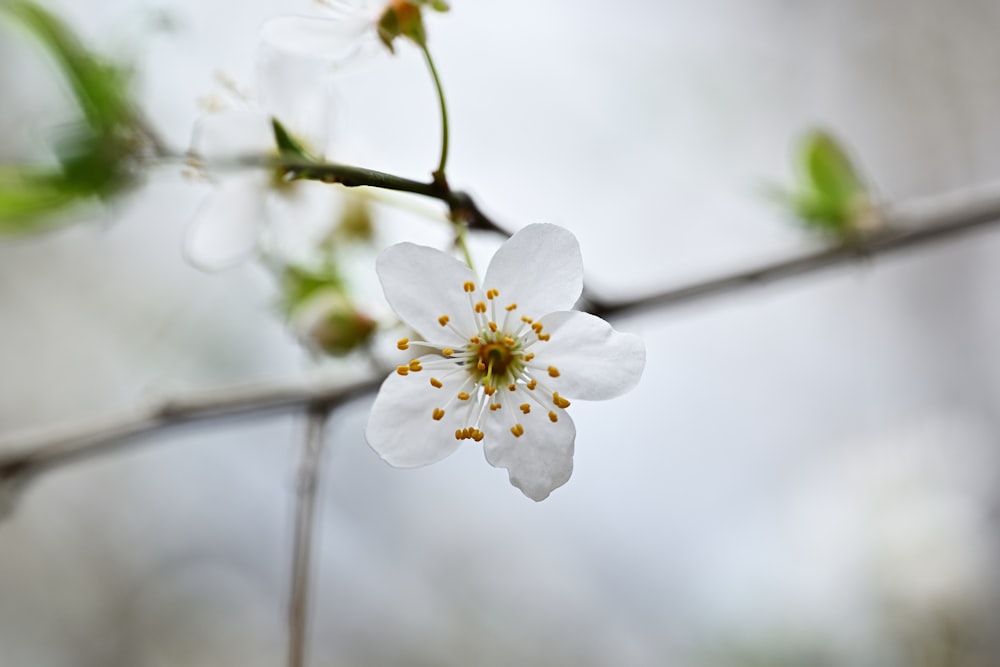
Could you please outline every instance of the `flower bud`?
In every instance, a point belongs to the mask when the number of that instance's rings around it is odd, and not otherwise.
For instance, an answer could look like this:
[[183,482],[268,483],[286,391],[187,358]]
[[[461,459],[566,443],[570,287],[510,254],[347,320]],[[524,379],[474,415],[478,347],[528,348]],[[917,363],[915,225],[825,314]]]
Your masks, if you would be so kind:
[[294,332],[309,348],[333,356],[344,356],[367,342],[375,331],[376,327],[375,321],[357,309],[345,295],[333,288],[326,288],[312,293],[294,308],[290,315],[290,324]]

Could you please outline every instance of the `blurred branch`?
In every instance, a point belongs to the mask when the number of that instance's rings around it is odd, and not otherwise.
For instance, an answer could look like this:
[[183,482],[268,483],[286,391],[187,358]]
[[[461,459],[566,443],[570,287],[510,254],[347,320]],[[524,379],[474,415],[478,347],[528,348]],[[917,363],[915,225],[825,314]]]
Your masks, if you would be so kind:
[[289,638],[288,651],[288,667],[303,667],[306,661],[309,608],[309,593],[314,534],[315,530],[315,505],[327,422],[330,414],[329,405],[312,405],[308,415],[307,431],[298,476],[298,483],[293,542],[293,557],[288,615]]
[[[343,402],[376,391],[383,376],[366,378],[350,384],[328,384],[311,381],[225,388],[193,393],[134,408],[120,415],[97,422],[53,431],[44,431],[30,438],[9,437],[0,443],[0,451],[9,450],[8,454],[0,455],[0,500],[40,473],[66,463],[113,451],[125,445],[138,442],[140,436],[191,422],[303,408],[319,404],[332,408]],[[605,302],[586,292],[582,309],[607,318],[668,309],[678,305],[795,277],[819,270],[943,240],[971,230],[1000,222],[1000,196],[992,195],[947,203],[942,200],[898,209],[896,213],[885,212],[886,230],[853,244],[836,246],[717,278],[665,290],[630,300]],[[469,198],[471,210],[477,210]]]

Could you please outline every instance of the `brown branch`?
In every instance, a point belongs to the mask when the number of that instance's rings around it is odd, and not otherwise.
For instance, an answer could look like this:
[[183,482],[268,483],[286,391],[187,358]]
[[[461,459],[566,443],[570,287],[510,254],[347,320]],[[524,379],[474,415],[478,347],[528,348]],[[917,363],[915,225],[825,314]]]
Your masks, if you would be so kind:
[[299,469],[294,528],[291,580],[288,613],[289,640],[288,645],[288,667],[304,667],[306,661],[308,630],[310,577],[316,519],[315,507],[326,432],[326,425],[330,412],[329,405],[313,405],[309,410],[306,436]]
[[[382,376],[367,378],[348,385],[317,384],[313,382],[232,387],[194,393],[136,408],[117,416],[93,423],[68,427],[58,432],[44,431],[30,438],[9,437],[0,444],[0,451],[12,450],[0,457],[0,501],[13,498],[28,480],[42,472],[72,461],[113,451],[127,443],[138,442],[140,436],[192,422],[302,408],[321,403],[333,407],[342,402],[375,391],[381,382]],[[1000,222],[1000,196],[987,196],[970,202],[917,208],[911,213],[886,214],[887,230],[852,245],[836,246],[721,277],[666,290],[634,299],[615,302],[605,302],[585,292],[584,310],[609,318],[669,308],[690,302],[794,277],[823,269],[943,240],[971,230]],[[476,205],[465,195],[460,195],[470,215],[478,215]]]

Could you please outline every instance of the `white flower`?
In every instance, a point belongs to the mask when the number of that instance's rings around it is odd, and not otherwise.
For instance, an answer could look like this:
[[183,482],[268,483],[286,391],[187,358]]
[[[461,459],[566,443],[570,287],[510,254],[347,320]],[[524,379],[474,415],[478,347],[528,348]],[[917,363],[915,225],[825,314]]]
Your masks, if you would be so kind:
[[[258,66],[258,100],[241,108],[210,114],[198,122],[192,142],[192,151],[211,171],[213,163],[276,155],[272,118],[276,118],[301,142],[320,158],[328,143],[332,97],[317,81],[322,81],[322,69],[314,62],[285,55],[264,54]],[[330,188],[322,184],[302,181],[285,182],[272,170],[260,168],[237,171],[218,170],[215,179],[217,186],[196,213],[185,240],[185,252],[191,262],[205,269],[220,269],[244,259],[254,250],[261,235],[272,221],[281,220],[297,231],[309,226],[307,221],[326,222],[326,214],[315,206],[329,196]]]
[[615,332],[607,322],[587,313],[570,310],[582,292],[582,262],[578,244],[571,232],[553,225],[531,225],[518,232],[497,251],[481,285],[467,265],[436,249],[405,243],[389,247],[377,260],[377,270],[389,304],[401,318],[424,338],[424,342],[399,341],[399,348],[419,350],[414,359],[386,378],[374,403],[366,431],[368,442],[385,461],[397,467],[423,466],[446,457],[464,443],[482,442],[489,464],[508,469],[511,483],[537,502],[567,481],[572,471],[575,427],[566,411],[571,399],[600,400],[616,397],[635,387],[645,364],[645,347],[637,336]]

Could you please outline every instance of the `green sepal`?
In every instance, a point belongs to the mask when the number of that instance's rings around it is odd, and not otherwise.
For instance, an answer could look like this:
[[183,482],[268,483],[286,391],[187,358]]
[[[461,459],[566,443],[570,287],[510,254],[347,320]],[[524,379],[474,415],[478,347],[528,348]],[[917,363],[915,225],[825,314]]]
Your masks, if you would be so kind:
[[307,161],[314,161],[313,157],[301,142],[294,138],[291,134],[277,118],[272,117],[271,122],[276,145],[280,156],[301,159]]
[[44,232],[53,227],[55,222],[50,215],[74,202],[78,194],[66,187],[65,182],[56,170],[30,170],[23,168],[13,168],[0,165],[0,236],[21,235]]
[[409,39],[421,47],[426,47],[427,37],[423,22],[421,7],[425,2],[404,1],[391,3],[385,10],[378,20],[377,27],[378,36],[385,46],[394,53],[394,40],[401,36]]

